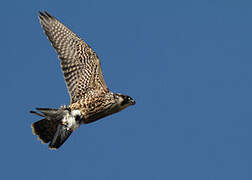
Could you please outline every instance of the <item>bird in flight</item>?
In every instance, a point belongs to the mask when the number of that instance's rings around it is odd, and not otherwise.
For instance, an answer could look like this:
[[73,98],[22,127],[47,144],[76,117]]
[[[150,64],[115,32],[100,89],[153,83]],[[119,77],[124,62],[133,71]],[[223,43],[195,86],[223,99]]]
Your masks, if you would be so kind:
[[130,96],[111,92],[106,85],[103,76],[100,64],[100,61],[96,53],[79,37],[54,17],[45,11],[44,13],[39,12],[39,19],[45,34],[58,54],[60,61],[62,70],[71,100],[70,105],[64,105],[57,109],[51,108],[36,108],[37,111],[30,111],[30,113],[43,117],[42,119],[32,124],[33,133],[44,143],[49,143],[49,149],[57,149],[64,143],[74,130],[78,128],[82,124],[88,124],[104,117],[118,112],[130,106],[135,104],[135,102]]

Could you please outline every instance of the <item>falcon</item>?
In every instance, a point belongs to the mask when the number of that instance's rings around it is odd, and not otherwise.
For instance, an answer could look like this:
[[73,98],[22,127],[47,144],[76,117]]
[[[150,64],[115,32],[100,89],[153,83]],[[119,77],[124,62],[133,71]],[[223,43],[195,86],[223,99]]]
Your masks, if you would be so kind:
[[32,132],[44,143],[49,143],[49,149],[57,149],[65,142],[72,132],[83,124],[91,123],[104,117],[118,112],[130,106],[135,104],[135,102],[130,96],[111,92],[106,85],[102,72],[99,59],[96,53],[91,49],[89,45],[80,38],[68,28],[54,17],[45,11],[44,13],[39,12],[39,19],[45,34],[56,51],[60,60],[62,70],[71,101],[69,106],[64,105],[57,109],[53,108],[36,108],[37,111],[30,111],[30,113],[43,117],[42,119],[32,124]]

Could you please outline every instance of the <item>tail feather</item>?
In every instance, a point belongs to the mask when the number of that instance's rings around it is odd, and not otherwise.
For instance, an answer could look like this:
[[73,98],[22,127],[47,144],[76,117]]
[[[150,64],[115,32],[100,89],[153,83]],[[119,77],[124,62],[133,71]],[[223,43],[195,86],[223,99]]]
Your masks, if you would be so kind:
[[67,112],[69,110],[65,109],[59,109],[39,108],[35,108],[43,114],[34,111],[30,111],[30,113],[40,116],[44,117],[44,119],[42,119],[32,124],[32,130],[34,134],[38,136],[38,139],[42,141],[42,143],[49,143],[49,148],[52,149],[58,149],[67,139],[71,134],[72,130],[68,128],[64,125],[62,124],[62,120]]
[[67,127],[61,124],[59,124],[57,128],[57,130],[54,136],[54,137],[50,143],[49,146],[50,149],[58,149],[67,139],[70,135],[71,135],[72,131],[73,130],[67,129]]
[[53,138],[55,133],[56,133],[57,129],[58,121],[54,120],[42,119],[32,124],[32,130],[35,136],[36,135],[37,135],[39,140],[40,140],[44,143],[46,143],[50,142]]

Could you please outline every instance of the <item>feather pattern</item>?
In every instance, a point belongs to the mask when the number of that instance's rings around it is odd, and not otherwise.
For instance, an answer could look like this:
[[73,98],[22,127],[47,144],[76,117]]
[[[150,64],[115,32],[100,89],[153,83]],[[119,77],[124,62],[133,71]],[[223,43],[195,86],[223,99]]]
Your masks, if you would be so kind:
[[71,104],[76,102],[83,97],[86,92],[93,89],[98,89],[104,92],[108,92],[108,89],[104,80],[100,65],[99,59],[95,52],[81,39],[74,33],[50,14],[46,12],[40,12],[39,18],[43,29],[46,35],[58,54],[61,61],[61,66],[71,99]]
[[129,96],[109,91],[105,83],[101,69],[99,59],[95,52],[82,40],[68,28],[47,12],[39,12],[39,19],[46,35],[58,54],[66,84],[71,98],[71,102],[69,106],[62,105],[59,109],[49,108],[36,108],[37,111],[30,111],[30,113],[40,116],[42,119],[32,124],[32,128],[35,135],[37,135],[40,140],[45,143],[49,143],[49,149],[57,149],[68,139],[72,132],[82,124],[90,123],[98,120],[104,117],[118,112],[130,106],[135,104],[135,101]]

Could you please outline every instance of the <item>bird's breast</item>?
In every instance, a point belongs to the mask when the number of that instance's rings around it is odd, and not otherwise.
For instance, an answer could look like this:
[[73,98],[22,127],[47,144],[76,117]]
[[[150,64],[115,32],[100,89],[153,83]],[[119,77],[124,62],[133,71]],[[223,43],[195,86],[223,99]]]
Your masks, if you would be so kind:
[[79,101],[75,103],[70,105],[70,109],[75,110],[79,109],[82,116],[83,122],[84,123],[88,123],[93,122],[102,118],[109,115],[117,112],[117,108],[115,100],[112,97],[108,96],[100,96],[95,98],[93,97],[89,99],[88,97],[84,99],[84,98]]

